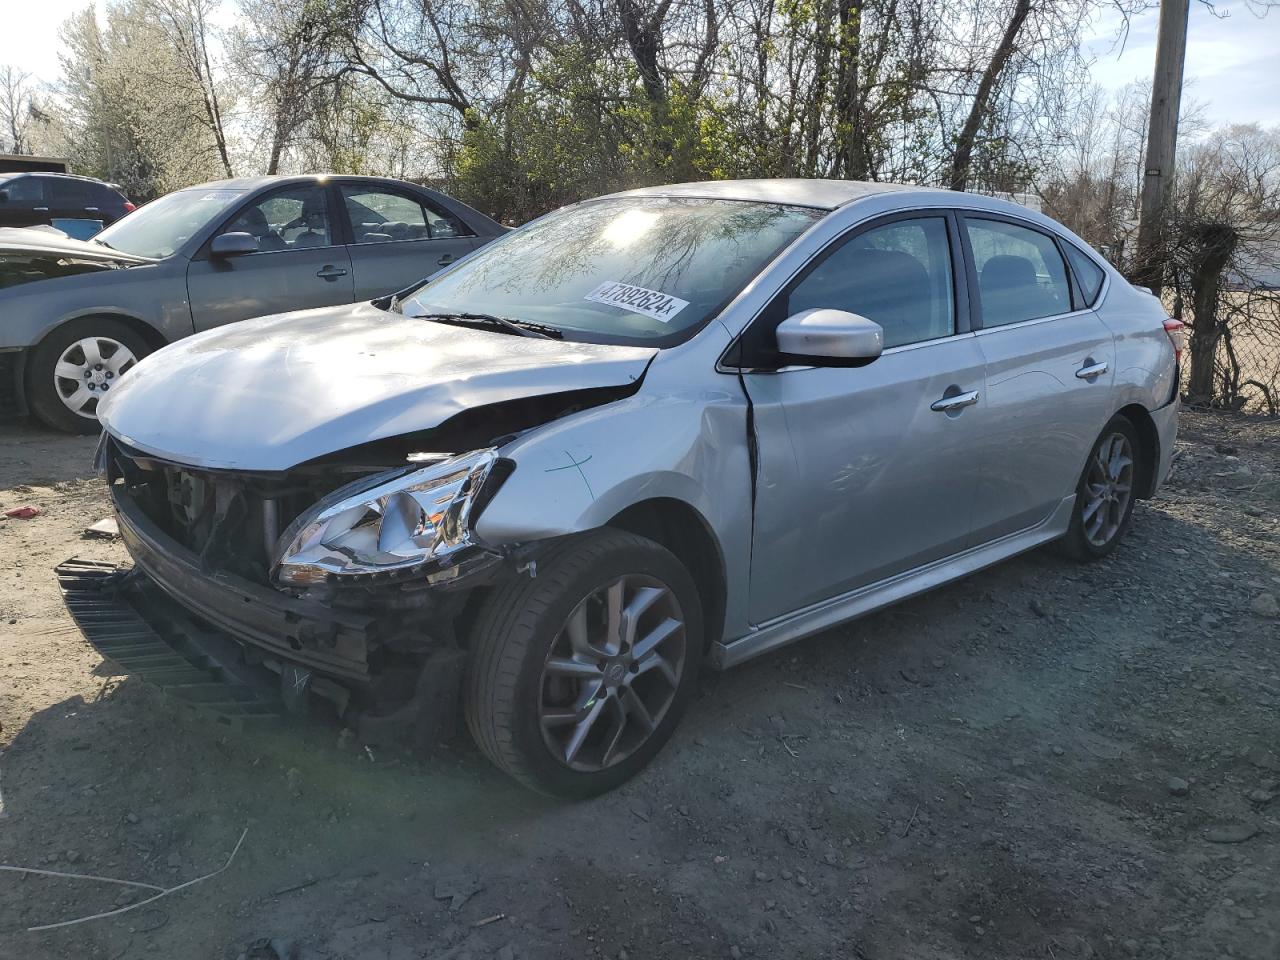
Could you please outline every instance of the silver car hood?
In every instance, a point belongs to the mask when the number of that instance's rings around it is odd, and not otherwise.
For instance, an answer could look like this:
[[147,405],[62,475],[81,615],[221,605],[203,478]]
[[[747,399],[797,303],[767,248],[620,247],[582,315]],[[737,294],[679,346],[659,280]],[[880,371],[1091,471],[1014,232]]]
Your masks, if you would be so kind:
[[502,401],[594,387],[624,386],[640,378],[656,349],[588,344],[525,337],[405,317],[365,303],[272,316],[234,324],[178,341],[143,361],[98,405],[99,416],[107,432],[135,448],[172,461],[211,468],[276,471],[359,444],[432,428],[465,409]]
[[117,251],[103,245],[71,238],[59,231],[48,227],[37,226],[17,228],[9,227],[0,228],[0,253],[17,253],[41,255],[80,260],[128,265],[151,263],[156,262],[151,259]]

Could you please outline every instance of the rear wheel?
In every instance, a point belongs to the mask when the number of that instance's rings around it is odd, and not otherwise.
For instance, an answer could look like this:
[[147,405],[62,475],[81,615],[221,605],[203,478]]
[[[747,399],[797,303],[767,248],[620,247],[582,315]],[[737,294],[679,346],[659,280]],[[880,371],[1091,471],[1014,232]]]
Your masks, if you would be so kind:
[[623,531],[602,530],[564,540],[538,561],[536,577],[523,577],[498,589],[483,605],[472,632],[466,710],[468,725],[477,744],[496,765],[533,789],[556,796],[578,798],[596,795],[620,785],[641,770],[669,739],[691,694],[702,653],[701,607],[696,589],[685,567],[659,544]]
[[1117,414],[1105,427],[1091,451],[1077,486],[1071,525],[1060,543],[1065,554],[1080,560],[1098,559],[1110,553],[1118,544],[1130,526],[1135,501],[1136,479],[1139,475],[1141,450],[1136,430],[1127,418]]
[[33,350],[27,371],[28,400],[32,412],[47,425],[66,432],[87,434],[98,433],[97,405],[150,350],[145,340],[124,322],[110,318],[80,318],[55,329]]

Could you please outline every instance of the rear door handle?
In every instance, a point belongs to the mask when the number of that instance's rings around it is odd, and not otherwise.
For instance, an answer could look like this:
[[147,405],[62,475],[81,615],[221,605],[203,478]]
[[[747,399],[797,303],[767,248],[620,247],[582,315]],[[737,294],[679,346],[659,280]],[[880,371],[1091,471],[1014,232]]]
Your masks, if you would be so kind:
[[88,206],[83,209],[89,212],[98,212],[99,208],[96,206]]
[[1097,377],[1107,372],[1109,367],[1106,361],[1097,363],[1087,364],[1076,371],[1075,375],[1078,379],[1089,380]]
[[329,281],[333,281],[349,273],[346,269],[337,267],[332,265],[325,265],[322,269],[317,272],[316,276]]
[[49,207],[45,206],[38,206],[31,208],[35,211],[44,212],[48,212]]
[[437,264],[443,267],[449,265],[455,261],[455,256],[450,253],[446,253],[437,260]]
[[977,403],[979,399],[979,394],[977,390],[943,397],[931,404],[931,410],[938,412],[950,412],[962,409]]

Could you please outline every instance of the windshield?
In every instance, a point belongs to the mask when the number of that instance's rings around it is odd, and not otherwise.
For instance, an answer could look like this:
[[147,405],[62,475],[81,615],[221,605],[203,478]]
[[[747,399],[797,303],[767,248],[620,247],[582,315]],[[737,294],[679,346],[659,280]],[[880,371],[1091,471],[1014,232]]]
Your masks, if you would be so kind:
[[172,193],[147,204],[96,235],[94,240],[122,252],[148,258],[162,258],[170,256],[193,235],[245,194],[242,190],[211,188],[193,188]]
[[705,322],[739,292],[772,257],[826,212],[772,204],[723,200],[626,197],[585,203],[553,213],[490,244],[454,270],[424,284],[403,301],[400,308],[407,315],[486,313],[556,328],[569,338],[599,342],[640,343],[671,342]]

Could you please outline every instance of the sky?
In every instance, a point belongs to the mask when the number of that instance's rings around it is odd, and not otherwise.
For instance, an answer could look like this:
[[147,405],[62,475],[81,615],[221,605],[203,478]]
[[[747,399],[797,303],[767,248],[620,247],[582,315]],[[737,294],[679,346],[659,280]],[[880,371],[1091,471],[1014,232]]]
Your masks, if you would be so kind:
[[[1214,4],[1217,16],[1198,0],[1192,0],[1189,23],[1184,95],[1205,104],[1208,125],[1257,122],[1265,126],[1280,126],[1280,8],[1261,18],[1252,13],[1245,0],[1228,0]],[[1092,28],[1087,48],[1093,59],[1092,73],[1095,84],[1114,90],[1136,79],[1152,77],[1159,15],[1154,9],[1131,20],[1127,38],[1116,39],[1121,23],[1117,16],[1101,18]]]
[[[1210,125],[1258,122],[1266,126],[1280,125],[1280,8],[1261,19],[1251,13],[1246,0],[1223,0],[1215,4],[1216,16],[1199,0],[1192,0],[1186,70],[1189,96],[1207,105],[1206,118]],[[61,22],[93,0],[0,0],[0,64],[14,64],[47,82],[57,78],[58,31]],[[1154,9],[1134,18],[1122,46],[1115,36],[1120,23],[1116,17],[1104,17],[1091,26],[1087,48],[1093,59],[1092,73],[1095,83],[1113,90],[1131,81],[1152,76],[1158,16]]]

